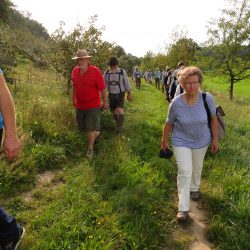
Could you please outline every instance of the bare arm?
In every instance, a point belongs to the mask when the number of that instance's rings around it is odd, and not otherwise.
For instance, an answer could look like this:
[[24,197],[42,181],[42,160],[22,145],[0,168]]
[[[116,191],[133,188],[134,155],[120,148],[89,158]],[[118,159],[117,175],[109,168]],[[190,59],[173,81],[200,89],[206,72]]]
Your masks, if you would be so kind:
[[101,93],[103,101],[103,106],[104,110],[108,110],[108,109],[107,94],[106,89],[102,89],[104,90],[101,90]]
[[212,136],[211,149],[212,153],[216,153],[218,150],[218,125],[217,116],[215,116],[211,118],[211,126]]
[[16,157],[20,149],[20,142],[17,136],[16,122],[15,113],[15,109],[13,100],[11,95],[4,78],[1,74],[0,77],[0,110],[2,114],[4,122],[5,134],[4,144],[3,144],[6,157],[11,160],[12,159]]
[[130,101],[132,100],[132,95],[131,90],[128,90],[127,93],[127,100]]
[[165,150],[169,148],[168,142],[167,141],[170,134],[172,130],[173,127],[174,126],[168,123],[165,123],[164,130],[163,128],[163,133],[161,143],[161,147],[164,151]]
[[76,109],[76,94],[75,87],[72,83],[72,99],[73,105]]
[[132,91],[131,87],[128,77],[126,71],[124,71],[124,75],[123,78],[124,76],[125,85],[125,89],[127,93],[127,100],[130,101],[132,100],[132,94],[131,89]]

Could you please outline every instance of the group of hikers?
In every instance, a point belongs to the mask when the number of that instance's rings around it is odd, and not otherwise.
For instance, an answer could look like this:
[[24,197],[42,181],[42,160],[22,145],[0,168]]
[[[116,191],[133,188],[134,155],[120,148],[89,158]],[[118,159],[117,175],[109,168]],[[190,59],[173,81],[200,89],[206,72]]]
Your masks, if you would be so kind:
[[[184,61],[179,61],[177,69],[172,70],[168,67],[162,72],[158,69],[153,73],[147,70],[144,74],[146,80],[150,82],[154,77],[156,88],[160,89],[160,82],[162,80],[163,92],[166,92],[166,99],[170,103],[167,117],[163,131],[161,143],[161,148],[164,153],[171,149],[168,143],[168,135],[172,134],[171,139],[172,147],[174,151],[178,170],[177,181],[179,202],[178,206],[177,221],[186,221],[188,216],[190,196],[192,200],[198,200],[200,196],[199,190],[204,157],[210,144],[212,153],[218,152],[218,128],[215,104],[213,96],[209,93],[204,93],[201,91],[203,78],[201,70],[197,67],[186,67]],[[86,50],[78,50],[76,57],[73,58],[77,64],[72,73],[73,93],[73,103],[76,110],[77,124],[82,131],[86,131],[88,143],[87,156],[90,160],[93,158],[94,152],[93,148],[95,140],[100,136],[100,109],[101,103],[100,92],[102,97],[104,111],[110,108],[116,123],[116,133],[121,133],[123,129],[124,117],[124,103],[126,93],[128,102],[132,100],[131,86],[126,71],[118,67],[119,63],[116,57],[111,57],[109,61],[109,68],[102,77],[101,71],[96,67],[90,64],[91,57]],[[137,66],[132,75],[138,89],[141,87],[141,78],[144,76]],[[106,91],[110,94],[107,99]]]
[[136,86],[139,90],[141,87],[141,79],[143,79],[144,77],[145,82],[152,84],[153,79],[154,79],[156,88],[162,91],[162,93],[166,93],[166,99],[169,103],[176,95],[183,93],[183,90],[179,83],[178,85],[177,75],[180,69],[184,69],[185,65],[184,61],[180,61],[178,64],[178,68],[176,69],[170,69],[170,67],[166,66],[165,70],[160,71],[158,67],[154,72],[150,70],[151,69],[145,71],[144,73],[140,70],[138,66],[136,66],[131,79],[135,79]]
[[156,88],[160,89],[160,83],[162,76],[162,74],[158,68],[154,71],[154,72],[150,70],[146,70],[144,73],[140,70],[138,66],[136,66],[134,71],[132,75],[132,80],[133,78],[136,84],[136,86],[139,90],[141,87],[141,79],[144,79],[146,83],[147,82],[151,84],[152,84],[153,78],[155,81]]
[[[177,217],[177,221],[186,221],[188,216],[190,198],[197,201],[200,197],[199,190],[204,157],[210,144],[212,153],[218,152],[218,131],[215,105],[213,96],[209,93],[204,94],[201,90],[203,78],[201,70],[196,67],[185,67],[184,62],[179,62],[178,69],[171,71],[168,66],[162,74],[159,70],[153,73],[157,89],[161,78],[164,88],[167,94],[167,99],[170,103],[166,121],[164,127],[161,142],[161,151],[166,152],[171,148],[168,142],[168,138],[171,133],[171,142],[175,155],[178,171],[177,177],[178,197],[179,199]],[[109,68],[103,75],[97,66],[91,65],[91,57],[85,49],[79,49],[76,54],[72,59],[76,61],[76,65],[72,72],[72,99],[76,114],[76,120],[80,131],[85,132],[87,139],[87,157],[90,161],[94,155],[94,144],[96,140],[100,135],[100,119],[101,109],[111,111],[116,124],[115,132],[119,134],[123,131],[124,116],[124,108],[125,96],[129,102],[132,100],[132,96],[131,85],[127,74],[125,70],[119,67],[119,63],[117,57],[111,57],[109,61]],[[3,151],[9,160],[13,160],[18,154],[20,150],[20,142],[17,135],[14,103],[4,78],[2,71],[0,69],[0,111],[3,117],[3,125],[0,118],[0,135],[2,141],[2,127],[4,127]],[[7,250],[16,249],[26,230],[17,223],[15,219],[6,213],[3,208],[0,208],[0,250]],[[137,66],[132,76],[136,80],[141,73]],[[145,76],[149,83],[152,79],[152,72],[147,71]],[[205,107],[205,102],[210,112],[210,119],[208,119],[207,113]]]
[[[96,140],[100,135],[100,117],[101,105],[103,110],[110,110],[116,123],[116,133],[121,133],[123,129],[124,117],[124,103],[126,93],[127,95],[127,100],[131,101],[132,97],[131,86],[126,71],[118,67],[118,59],[115,57],[111,57],[109,61],[109,69],[102,75],[100,69],[90,64],[91,57],[86,50],[82,49],[81,48],[73,59],[77,61],[77,66],[73,69],[72,74],[73,98],[73,104],[76,110],[76,119],[80,130],[86,132],[87,138],[87,158],[91,160],[93,158],[94,152],[93,148]],[[109,98],[107,98],[107,90],[109,94]],[[100,103],[102,98],[102,104]]]

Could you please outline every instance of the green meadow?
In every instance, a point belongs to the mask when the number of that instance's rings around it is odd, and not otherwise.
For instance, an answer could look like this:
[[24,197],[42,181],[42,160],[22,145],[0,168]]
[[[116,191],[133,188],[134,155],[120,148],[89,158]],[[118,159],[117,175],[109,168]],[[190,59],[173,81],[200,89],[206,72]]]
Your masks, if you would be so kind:
[[[225,96],[229,96],[229,83],[224,79],[220,77],[205,77],[204,86],[208,91],[213,92],[219,93],[225,95]],[[234,84],[234,97],[237,99],[241,99],[241,98],[246,100],[247,98],[250,102],[250,79],[245,79],[241,81]]]
[[[176,182],[177,168],[174,158],[167,160],[158,158],[162,130],[168,107],[163,94],[152,85],[142,82],[142,89],[138,91],[133,83],[133,99],[131,103],[126,102],[126,113],[125,132],[121,135],[114,134],[114,123],[110,112],[101,112],[102,135],[95,147],[95,157],[90,163],[86,159],[86,142],[83,135],[77,130],[75,115],[70,96],[66,96],[66,84],[59,81],[53,71],[39,70],[25,62],[15,70],[20,74],[21,82],[17,87],[10,86],[15,101],[17,112],[18,131],[23,145],[20,157],[14,162],[7,162],[1,154],[0,181],[0,204],[9,212],[15,216],[25,226],[27,233],[19,249],[49,250],[56,249],[125,249],[187,249],[188,244],[194,240],[183,233],[183,227],[177,223],[175,219],[177,208],[177,193]],[[207,237],[216,249],[233,250],[237,249],[241,250],[250,249],[250,153],[250,81],[243,81],[235,86],[235,99],[230,102],[227,91],[228,85],[218,78],[207,78],[204,83],[204,90],[213,92],[217,104],[224,108],[226,115],[225,120],[227,127],[226,137],[220,142],[220,151],[215,155],[208,153],[205,158],[201,188],[203,209],[208,212],[208,226]],[[32,81],[26,76],[29,70],[33,75]]]

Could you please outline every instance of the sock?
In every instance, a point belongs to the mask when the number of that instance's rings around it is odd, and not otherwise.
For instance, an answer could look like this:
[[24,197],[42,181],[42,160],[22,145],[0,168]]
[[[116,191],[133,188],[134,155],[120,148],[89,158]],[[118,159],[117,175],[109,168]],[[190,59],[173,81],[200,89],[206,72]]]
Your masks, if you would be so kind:
[[114,114],[113,116],[116,123],[116,128],[118,128],[118,126],[119,114]]
[[124,118],[124,114],[119,114],[118,117],[118,125],[117,123],[118,127],[117,125],[117,130],[121,132],[123,128]]

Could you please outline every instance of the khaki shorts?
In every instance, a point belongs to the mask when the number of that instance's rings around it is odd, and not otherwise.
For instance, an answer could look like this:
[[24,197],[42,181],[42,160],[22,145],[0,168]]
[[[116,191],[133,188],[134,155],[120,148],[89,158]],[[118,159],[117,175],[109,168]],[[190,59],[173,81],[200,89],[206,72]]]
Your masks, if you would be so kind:
[[124,108],[124,102],[125,96],[125,92],[121,92],[123,93],[115,94],[111,94],[110,92],[109,96],[109,100],[110,110],[113,111],[118,107],[120,108]]
[[76,110],[76,118],[78,125],[79,129],[82,131],[88,132],[95,131],[99,131],[100,129],[100,108],[91,108],[93,109],[83,110]]

